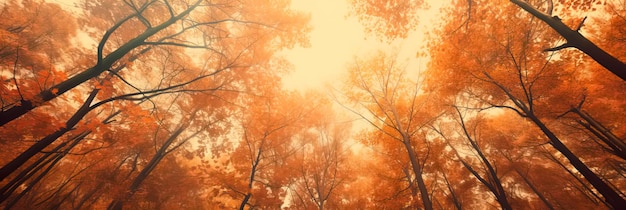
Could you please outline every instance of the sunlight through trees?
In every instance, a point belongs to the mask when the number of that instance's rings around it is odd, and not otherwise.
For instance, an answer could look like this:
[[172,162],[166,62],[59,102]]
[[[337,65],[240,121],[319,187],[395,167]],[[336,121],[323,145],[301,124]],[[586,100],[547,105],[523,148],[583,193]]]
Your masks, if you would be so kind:
[[[0,207],[7,209],[505,209],[619,209],[626,206],[626,64],[626,2],[619,0],[452,0],[442,3],[420,0],[351,0],[338,4],[347,7],[329,17],[345,17],[355,28],[319,27],[310,20],[323,13],[295,9],[290,0],[191,0],[5,0],[0,5],[0,147]],[[336,49],[341,53],[354,53],[336,75],[343,75],[336,82],[309,89],[286,89],[283,81],[305,61],[309,75],[331,71],[324,60],[314,56],[290,60],[289,50],[315,48],[314,33],[319,28],[327,34],[358,34],[353,40],[366,39],[378,44],[359,49]],[[400,48],[424,60],[424,65],[412,65],[400,55]],[[416,33],[426,39],[419,47],[409,44]],[[326,43],[338,48],[348,45],[343,38]],[[424,16],[436,13],[440,19],[424,22]]]

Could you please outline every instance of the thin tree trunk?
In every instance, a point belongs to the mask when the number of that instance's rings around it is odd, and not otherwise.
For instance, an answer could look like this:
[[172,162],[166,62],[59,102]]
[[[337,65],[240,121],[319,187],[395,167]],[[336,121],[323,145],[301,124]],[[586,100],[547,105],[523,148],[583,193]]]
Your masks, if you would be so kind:
[[450,192],[452,199],[452,200],[454,204],[456,209],[458,210],[462,210],[462,205],[458,198],[456,194],[444,171],[442,170],[441,172],[444,179],[445,183],[447,187]]
[[100,182],[96,187],[92,189],[87,193],[85,193],[83,197],[80,200],[76,206],[75,209],[82,209],[82,208],[86,201],[90,199],[104,184],[104,182]]
[[411,192],[412,196],[416,196],[418,192],[418,189],[415,187],[414,180],[413,180],[410,172],[409,169],[403,166],[402,170],[406,177],[409,184],[409,186],[408,186]]
[[[497,199],[502,209],[509,210],[513,210],[507,198],[505,191],[494,167],[486,157],[479,146],[471,136],[467,128],[463,117],[458,107],[454,107],[456,111],[459,116],[462,129],[466,138],[472,147],[477,153],[481,161],[487,169],[488,174],[487,175],[489,180],[493,181],[493,186],[489,189],[493,189],[493,192]],[[479,174],[473,174],[477,176]],[[463,165],[470,166],[465,164]]]
[[248,187],[248,191],[244,197],[244,198],[241,203],[239,208],[240,210],[244,210],[245,206],[248,202],[251,197],[251,192],[253,185],[254,180],[257,170],[258,165],[260,162],[261,155],[263,151],[263,146],[266,136],[265,136],[258,151],[254,164],[252,165],[251,172],[249,179]]
[[168,153],[167,149],[168,149],[181,133],[185,130],[187,126],[181,126],[171,134],[168,138],[162,145],[152,158],[148,164],[142,170],[133,181],[126,195],[123,199],[116,199],[111,202],[108,207],[109,210],[121,210],[123,207],[125,201],[130,199],[139,188],[139,187],[156,167],[160,162]]
[[[50,151],[45,154],[38,159],[23,170],[8,183],[0,189],[0,203],[9,197],[14,191],[31,177],[38,172],[45,166],[52,161],[56,159],[60,159],[65,157],[70,150],[71,150],[81,141],[87,136],[93,132],[90,131],[84,131],[71,139],[58,145]],[[117,111],[102,120],[102,123],[106,124],[110,122],[111,119],[121,112]],[[41,176],[47,174],[43,172],[39,175]],[[53,167],[55,164],[48,166],[49,167]],[[65,147],[69,144],[71,145],[66,148]],[[65,151],[61,151],[62,148]]]
[[42,156],[37,160],[31,164],[0,189],[0,204],[4,201],[17,189],[25,182],[34,175],[46,165],[50,163],[55,157],[50,157],[71,142],[72,140],[62,143],[53,149],[51,153],[48,153]]
[[603,141],[610,147],[614,149],[617,156],[621,157],[622,159],[626,159],[626,144],[616,136],[608,129],[599,122],[594,119],[594,118],[584,111],[581,110],[577,107],[575,107],[570,110],[578,115],[587,122],[586,125],[582,125]]
[[[546,206],[548,209],[553,210],[554,210],[554,208],[551,204],[545,197],[532,183],[527,176],[520,171],[520,169],[515,166],[513,166],[513,168],[516,172],[524,181],[538,197]],[[513,160],[508,156],[504,154],[503,155],[509,162],[513,163]]]
[[528,178],[519,171],[519,169],[515,168],[515,170],[518,174],[531,189],[546,206],[548,209],[553,210],[554,210],[554,208],[551,204],[545,197],[532,183]]
[[[581,188],[576,187],[581,193],[582,194],[590,201],[595,204],[597,204],[601,202],[606,206],[609,208],[612,207],[605,201],[596,193],[577,175],[561,162],[553,155],[549,152],[545,151],[546,156],[551,160],[558,165],[577,181],[584,189],[584,190],[579,189]],[[558,204],[561,206],[563,205]],[[558,200],[555,201],[558,202]]]
[[506,200],[506,196],[503,191],[498,190],[494,185],[494,178],[488,176],[487,179],[483,178],[471,165],[462,159],[457,150],[452,147],[448,141],[448,145],[450,145],[461,163],[462,163],[464,167],[486,187],[487,187],[492,194],[496,197],[496,201],[500,204],[502,209],[505,209],[510,210],[511,208],[508,202],[504,203],[502,202]]
[[50,159],[51,162],[46,169],[39,174],[32,182],[28,184],[27,188],[23,190],[20,194],[8,203],[5,207],[6,210],[10,209],[14,205],[25,195],[42,179],[46,176],[49,172],[63,157],[87,135],[84,131],[80,136],[76,137],[64,152],[60,154],[55,155],[52,159]]

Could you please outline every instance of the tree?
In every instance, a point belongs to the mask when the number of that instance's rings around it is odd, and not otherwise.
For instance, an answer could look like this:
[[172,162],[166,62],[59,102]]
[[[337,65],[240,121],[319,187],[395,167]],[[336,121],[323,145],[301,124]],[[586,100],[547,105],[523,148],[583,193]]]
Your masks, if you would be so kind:
[[[0,14],[2,18],[0,32],[3,36],[0,40],[0,69],[2,73],[0,77],[3,82],[0,86],[0,100],[3,111],[16,105],[19,101],[34,95],[41,89],[50,87],[55,81],[64,80],[69,72],[60,71],[56,68],[62,64],[64,54],[72,54],[73,49],[70,39],[76,31],[76,21],[66,12],[61,9],[58,5],[37,1],[20,2],[14,1],[8,1],[2,5]],[[27,140],[30,136],[33,140],[38,139],[41,135],[28,135],[30,134],[54,132],[56,128],[50,125],[58,124],[56,115],[46,115],[39,112],[33,114],[31,119],[27,119],[10,127],[4,128],[0,131],[4,137],[0,143],[8,148],[21,148],[3,152],[3,164],[24,147],[25,143],[19,143],[19,140]],[[49,20],[45,17],[56,14],[59,19]],[[57,41],[53,44],[43,44],[50,41]],[[61,46],[70,46],[65,49]]]
[[[579,63],[572,62],[575,58],[573,53],[561,53],[558,59],[531,52],[540,51],[541,46],[554,41],[555,36],[543,25],[536,24],[536,19],[526,14],[519,14],[510,6],[496,10],[488,6],[472,7],[475,20],[468,23],[470,26],[461,33],[455,32],[464,11],[456,11],[449,14],[455,15],[440,34],[447,37],[445,42],[433,43],[434,48],[431,52],[433,59],[428,79],[433,86],[441,85],[440,93],[456,95],[461,94],[473,98],[487,107],[505,108],[532,122],[539,128],[553,147],[567,158],[570,163],[599,191],[612,206],[622,206],[624,201],[618,193],[604,181],[568,147],[545,122],[551,117],[555,117],[555,113],[574,103],[576,95],[580,95],[583,90],[582,85],[576,85],[577,80],[572,71],[583,66]],[[510,27],[494,25],[505,19]],[[469,43],[465,41],[470,37],[478,41]],[[512,23],[517,23],[514,27]]]
[[[3,14],[18,18],[12,11],[27,10],[26,6],[44,8],[37,13],[24,13],[36,16],[31,21],[1,22],[11,35],[7,40],[14,39],[29,44],[36,53],[26,52],[27,47],[12,51],[10,46],[1,67],[13,69],[13,84],[2,85],[3,114],[13,113],[0,128],[3,134],[2,145],[9,145],[22,155],[11,153],[3,154],[2,177],[11,179],[3,182],[3,200],[9,198],[11,203],[2,205],[25,207],[73,208],[77,206],[104,207],[129,187],[131,192],[150,187],[156,183],[147,181],[158,164],[163,163],[178,170],[192,170],[187,167],[173,167],[164,155],[177,151],[172,159],[184,162],[200,159],[205,155],[208,144],[220,144],[211,140],[230,131],[226,125],[207,127],[217,121],[229,121],[241,92],[259,90],[251,87],[257,85],[269,86],[268,82],[284,71],[285,62],[273,56],[277,50],[299,44],[306,45],[307,17],[289,10],[287,2],[225,2],[218,4],[208,4],[203,1],[192,2],[150,1],[140,4],[133,1],[89,1],[81,6],[83,17],[71,17],[53,4],[28,1],[22,6],[14,1],[4,5]],[[107,31],[96,47],[94,59],[89,59],[89,53],[80,48],[89,44],[63,44],[74,34],[59,25],[70,27],[76,21],[86,27],[85,33],[94,37],[101,36],[98,31]],[[190,116],[190,110],[197,110],[190,128],[182,129],[179,135],[187,136],[187,132],[197,133],[194,138],[204,137],[196,146],[184,146],[183,141],[173,142],[177,135],[163,136],[164,130],[174,130],[178,119]],[[68,67],[60,70],[29,71],[23,61],[13,62],[16,57],[44,66],[51,64],[31,58],[35,54],[43,58],[61,55],[54,67]],[[53,40],[47,35],[59,33],[58,48],[48,50],[36,47],[38,41]],[[46,24],[39,15],[51,12],[59,12],[59,24]],[[15,34],[32,32],[42,33],[43,39],[37,40]],[[134,174],[135,183],[112,188],[111,183],[126,183]],[[12,30],[25,22],[36,30]],[[151,163],[139,174],[135,174],[142,166],[142,161]],[[150,141],[171,140],[152,144],[156,150],[150,153]],[[67,88],[67,93],[55,100],[61,93],[60,87]],[[94,174],[108,178],[103,180],[92,179]],[[122,198],[122,202],[134,206],[128,198]],[[50,99],[40,99],[50,93],[55,94]],[[28,97],[24,94],[27,90],[35,93]],[[269,10],[274,15],[260,15]],[[31,108],[23,106],[33,101]],[[88,70],[76,74],[80,68]],[[64,170],[68,173],[53,173]],[[158,178],[165,173],[156,173]],[[20,186],[29,186],[25,191]],[[42,28],[50,31],[39,32]],[[172,150],[187,147],[183,150]]]
[[[42,0],[9,0],[0,5],[0,144],[6,151],[0,152],[0,207],[8,209],[382,209],[482,209],[486,208],[611,209],[625,206],[626,169],[625,122],[621,114],[626,106],[626,82],[605,69],[603,56],[616,67],[626,57],[625,53],[610,55],[601,53],[625,51],[626,23],[624,1],[503,1],[472,0],[454,1],[443,9],[441,24],[428,38],[429,63],[426,71],[410,69],[391,52],[378,51],[349,63],[344,82],[329,95],[314,91],[284,91],[281,78],[292,66],[276,52],[299,45],[307,46],[308,16],[290,9],[290,1],[116,0],[85,1],[70,8]],[[392,0],[378,1],[350,0],[352,14],[365,26],[368,34],[387,41],[404,38],[416,28],[420,13],[429,6],[422,0]],[[356,119],[348,119],[334,108],[341,106]],[[577,17],[589,11],[590,18]],[[568,49],[575,46],[585,53]]]
[[248,208],[278,208],[282,205],[286,189],[294,174],[288,173],[290,160],[300,148],[294,141],[299,138],[305,138],[303,123],[313,109],[315,103],[309,106],[303,103],[302,96],[297,93],[275,95],[276,86],[264,90],[264,95],[254,96],[246,99],[244,107],[237,115],[236,121],[238,126],[237,133],[232,134],[238,137],[237,141],[233,142],[234,149],[229,153],[219,152],[216,159],[225,159],[206,166],[211,169],[210,175],[217,178],[211,182],[216,188],[214,189],[216,196],[221,198],[220,205],[226,207],[243,209]]
[[386,38],[390,40],[396,38],[405,38],[410,30],[414,29],[417,25],[418,10],[429,7],[423,0],[396,0],[376,1],[354,0],[350,0],[351,9],[350,14],[357,17],[365,27],[366,32],[369,34],[373,34],[381,38]]
[[[206,4],[201,0],[189,3],[184,1],[180,2],[160,1],[155,0],[137,4],[133,2],[111,2],[103,0],[84,4],[85,10],[91,15],[85,23],[93,23],[96,29],[104,25],[109,26],[109,20],[115,20],[102,37],[98,43],[95,61],[93,66],[70,78],[45,89],[31,99],[25,97],[19,104],[6,109],[0,112],[0,125],[4,125],[46,102],[51,100],[64,93],[112,68],[125,64],[124,57],[142,56],[144,50],[149,50],[154,47],[177,47],[206,49],[231,60],[233,55],[237,55],[239,51],[229,52],[218,50],[226,42],[234,41],[232,37],[226,36],[229,32],[225,23],[231,22],[241,26],[243,33],[248,32],[244,29],[249,25],[259,25],[261,30],[265,30],[263,23],[256,13],[258,10],[247,8],[240,11],[229,9],[228,4]],[[291,27],[276,35],[278,37],[282,37],[283,46],[292,46],[297,43],[302,43],[303,39],[290,37],[294,33],[304,32],[306,28]],[[284,10],[284,5],[266,3],[266,9]],[[280,25],[301,24],[304,18],[296,18],[287,23],[277,23]],[[127,8],[130,10],[124,10],[107,13],[100,11],[104,8]],[[112,36],[124,40],[120,43],[111,43]],[[217,16],[202,16],[202,14],[212,14],[212,11],[219,11]],[[239,42],[248,44],[251,42],[239,39]],[[139,33],[135,28],[146,28]],[[271,39],[263,38],[262,42],[266,43]],[[223,39],[225,42],[218,42],[212,39]],[[162,14],[167,14],[170,16],[163,19]]]
[[[140,186],[148,177],[157,166],[163,159],[167,155],[172,152],[176,150],[183,145],[200,133],[201,130],[192,133],[180,140],[176,141],[183,132],[188,128],[190,123],[189,119],[185,119],[186,122],[181,123],[170,135],[162,144],[150,160],[137,176],[133,180],[131,184],[123,197],[114,199],[109,205],[107,209],[121,209],[126,201],[132,198],[133,195],[138,191]],[[194,111],[189,117],[193,119],[196,113]],[[207,128],[210,124],[206,125]]]
[[[579,32],[586,18],[583,19],[574,30],[565,24],[559,16],[552,16],[553,11],[557,8],[561,8],[561,12],[567,15],[576,14],[574,11],[583,12],[593,9],[595,11],[595,4],[603,4],[603,1],[591,0],[574,2],[570,1],[557,2],[556,5],[552,0],[544,1],[538,1],[510,0],[510,2],[518,6],[530,14],[547,24],[568,42],[559,46],[545,49],[543,51],[550,52],[572,47],[576,48],[588,55],[616,76],[626,81],[626,65],[617,58],[599,47],[593,42],[588,39]],[[389,39],[401,38],[405,38],[409,31],[414,30],[417,25],[417,20],[416,15],[420,9],[429,7],[423,1],[397,0],[373,1],[351,0],[352,11],[366,27],[367,32],[373,33],[381,37]],[[464,25],[467,27],[471,18],[476,18],[473,14],[473,6],[482,5],[481,1],[468,0],[465,2],[460,1],[457,5],[467,8],[463,23],[459,23],[458,28]],[[531,4],[536,4],[541,6],[535,7]],[[539,10],[545,8],[545,13]]]
[[[478,134],[478,122],[471,123],[466,120],[467,111],[464,115],[458,106],[454,106],[454,110],[457,114],[460,134],[456,134],[463,137],[469,145],[465,144],[469,150],[471,155],[461,155],[458,149],[453,144],[451,139],[450,139],[440,130],[435,129],[445,140],[448,145],[455,154],[457,158],[467,170],[487,188],[494,196],[502,209],[513,209],[507,198],[507,193],[504,189],[504,185],[501,176],[497,172],[496,166],[487,157],[482,147],[478,143],[478,138],[482,138]],[[477,162],[464,159],[469,159],[468,156],[478,159],[479,166],[473,166],[472,162]],[[479,121],[480,116],[475,116],[475,121]]]
[[[76,35],[77,27],[75,18],[55,4],[38,1],[18,1],[13,0],[2,3],[0,14],[4,20],[0,23],[0,47],[0,67],[2,71],[1,79],[2,79],[0,102],[3,111],[19,105],[20,100],[26,100],[36,94],[38,90],[48,88],[55,83],[66,79],[69,72],[57,69],[60,65],[64,67],[65,55],[73,55],[76,49],[73,45],[71,39]],[[48,19],[53,14],[56,18]]]
[[[554,51],[572,47],[579,49],[615,75],[626,81],[626,64],[619,60],[602,49],[584,36],[579,32],[586,18],[584,18],[574,30],[562,22],[561,18],[557,16],[552,16],[554,6],[552,0],[547,1],[547,9],[544,13],[525,1],[517,0],[512,0],[510,1],[547,24],[564,38],[566,39],[566,43],[556,47],[543,50],[546,51]],[[597,2],[593,0],[571,5],[562,5],[564,10],[568,10],[572,9],[577,10],[583,10],[592,7]]]
[[350,180],[352,166],[348,165],[348,161],[351,156],[350,150],[346,146],[349,140],[350,123],[345,123],[333,122],[339,119],[334,114],[330,102],[326,102],[317,106],[320,107],[310,116],[312,125],[310,125],[309,137],[301,139],[302,149],[296,153],[291,167],[294,174],[294,180],[290,187],[292,192],[293,202],[292,206],[299,208],[324,210],[322,209],[332,209],[345,207],[342,203],[341,197]]
[[[32,99],[22,99],[19,105],[13,106],[1,112],[1,118],[0,125],[3,125],[15,119],[46,102],[51,100],[86,81],[99,75],[109,69],[132,50],[136,48],[151,43],[146,43],[146,39],[166,28],[185,17],[199,5],[202,1],[198,1],[191,5],[188,9],[184,10],[178,14],[173,13],[174,9],[167,3],[160,6],[168,8],[172,11],[171,18],[153,28],[150,23],[146,21],[146,31],[130,40],[126,44],[111,52],[106,56],[103,55],[103,49],[109,37],[121,26],[132,18],[145,19],[143,13],[149,6],[154,5],[155,1],[151,1],[139,6],[133,5],[128,6],[136,11],[135,13],[121,20],[106,32],[99,44],[97,52],[96,65],[72,77],[49,88],[45,89]],[[162,42],[172,37],[163,37],[159,42]]]
[[428,142],[419,138],[424,134],[425,126],[435,118],[436,114],[430,113],[426,101],[427,96],[419,94],[419,83],[407,79],[401,65],[396,62],[392,56],[379,52],[366,60],[356,60],[354,64],[349,67],[349,79],[346,83],[344,95],[350,103],[354,103],[357,108],[347,108],[352,112],[358,115],[374,128],[374,138],[385,139],[379,143],[385,147],[391,149],[402,145],[410,162],[411,174],[407,175],[409,181],[415,179],[424,208],[433,209],[429,192],[424,179],[425,173],[423,165],[427,162],[428,152]]

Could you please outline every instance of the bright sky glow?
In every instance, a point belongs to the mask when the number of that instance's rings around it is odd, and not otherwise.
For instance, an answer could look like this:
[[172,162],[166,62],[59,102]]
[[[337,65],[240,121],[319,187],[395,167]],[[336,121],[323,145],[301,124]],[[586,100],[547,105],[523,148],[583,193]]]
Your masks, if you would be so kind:
[[346,17],[348,13],[348,2],[344,0],[292,0],[292,9],[311,13],[311,24],[314,28],[310,34],[311,48],[305,48],[300,47],[290,50],[283,51],[282,55],[295,66],[294,72],[283,79],[285,88],[301,90],[322,88],[327,84],[336,84],[341,82],[341,77],[346,75],[346,66],[353,61],[355,56],[363,56],[379,50],[388,50],[397,49],[399,53],[398,57],[399,61],[406,62],[409,73],[416,72],[424,68],[427,61],[416,57],[417,50],[424,46],[424,35],[438,16],[437,12],[444,1],[433,0],[427,1],[431,7],[428,11],[421,12],[419,29],[412,32],[405,40],[397,40],[389,44],[381,42],[373,37],[366,38],[363,27],[355,17]]

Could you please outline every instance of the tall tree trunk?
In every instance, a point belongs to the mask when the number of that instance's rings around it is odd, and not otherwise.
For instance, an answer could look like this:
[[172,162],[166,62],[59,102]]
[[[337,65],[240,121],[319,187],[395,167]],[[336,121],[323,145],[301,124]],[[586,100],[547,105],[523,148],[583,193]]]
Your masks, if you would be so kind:
[[421,166],[417,158],[417,156],[415,152],[410,144],[410,142],[406,136],[404,143],[405,149],[407,150],[412,167],[415,174],[415,178],[418,185],[418,190],[419,188],[421,198],[424,205],[424,209],[428,210],[432,210],[433,209],[431,200],[430,199],[429,194],[422,176],[422,171]]
[[457,150],[448,142],[448,144],[452,149],[455,153],[464,167],[486,187],[487,187],[496,198],[496,201],[500,204],[502,209],[508,210],[512,209],[506,198],[506,195],[501,185],[498,187],[495,186],[494,180],[500,180],[496,177],[491,177],[489,174],[486,179],[477,172],[470,164],[463,160]]
[[251,193],[247,193],[244,197],[244,198],[241,203],[239,209],[240,210],[244,210],[245,208],[245,206],[251,197]]
[[31,158],[40,152],[46,147],[50,145],[60,137],[71,130],[84,116],[92,110],[91,103],[94,99],[99,91],[98,89],[94,89],[84,103],[66,123],[64,127],[49,135],[43,138],[39,141],[34,144],[0,169],[0,181],[4,180],[7,177],[14,172]]
[[80,200],[75,207],[77,209],[83,209],[82,207],[84,206],[87,201],[88,200],[94,195],[95,195],[98,190],[104,185],[104,182],[99,182],[98,185],[86,193],[84,193],[82,198]]
[[403,165],[402,170],[402,171],[406,177],[409,184],[409,186],[408,186],[411,192],[412,196],[416,196],[418,192],[418,190],[415,185],[411,174],[409,170],[411,169],[404,167]]
[[[89,134],[87,132],[83,132],[83,133],[75,138],[76,139],[71,140],[71,143],[66,150],[58,154],[54,155],[55,156],[47,161],[51,161],[51,163],[32,181],[28,184],[27,188],[23,190],[20,194],[8,203],[4,208],[9,209],[14,205],[25,195],[50,172],[59,161],[85,137]],[[41,166],[43,167],[45,164]]]
[[606,201],[614,208],[618,208],[626,206],[626,202],[622,197],[587,166],[568,148],[561,141],[538,117],[534,115],[532,99],[532,96],[527,95],[528,104],[526,104],[521,100],[517,98],[505,87],[492,78],[486,71],[482,73],[489,79],[491,83],[497,86],[515,105],[518,109],[510,107],[512,109],[516,111],[519,115],[532,121],[544,134],[550,140],[550,144],[558,151],[565,156],[568,160],[583,176],[589,183],[593,185],[596,190],[602,194]]
[[[45,166],[54,160],[64,158],[70,150],[71,150],[87,136],[93,132],[88,130],[81,133],[73,137],[69,140],[58,145],[50,151],[45,154],[31,164],[23,170],[8,183],[0,189],[0,203],[7,199],[16,189],[37,173]],[[109,121],[122,111],[116,111],[103,120],[101,122],[108,125]],[[47,173],[41,172],[39,176],[45,175]],[[55,164],[48,166],[49,167],[53,167]],[[70,146],[66,145],[70,144]],[[53,161],[56,163],[57,161]]]
[[407,132],[404,129],[401,123],[396,109],[391,106],[390,110],[397,125],[397,130],[402,138],[402,142],[404,145],[409,157],[418,187],[424,208],[424,209],[429,210],[433,210],[432,202],[430,199],[429,193],[423,178],[422,173],[423,175],[422,167],[418,159],[418,157],[411,144],[411,138]]
[[46,176],[57,163],[62,159],[79,143],[92,132],[85,131],[71,139],[59,145],[33,163],[7,184],[0,190],[0,204],[15,192],[14,191],[24,184],[26,181],[39,172],[39,174],[27,185],[28,187],[24,190],[6,206],[12,206],[35,185]]
[[532,183],[525,175],[521,173],[521,172],[519,169],[515,168],[516,173],[521,177],[524,181],[538,197],[546,206],[548,209],[553,210],[554,210],[554,207],[552,205],[545,197]]
[[548,129],[546,125],[535,116],[534,117],[533,113],[526,112],[528,118],[531,119],[534,124],[539,127],[542,131],[550,140],[550,144],[557,150],[566,157],[571,164],[583,175],[587,181],[593,185],[596,190],[602,194],[605,199],[613,208],[618,209],[622,207],[626,206],[626,201],[613,189],[607,184],[596,174],[587,166],[560,141],[552,131]]

